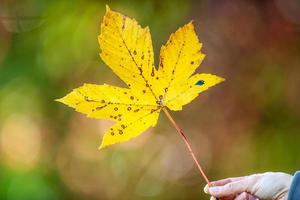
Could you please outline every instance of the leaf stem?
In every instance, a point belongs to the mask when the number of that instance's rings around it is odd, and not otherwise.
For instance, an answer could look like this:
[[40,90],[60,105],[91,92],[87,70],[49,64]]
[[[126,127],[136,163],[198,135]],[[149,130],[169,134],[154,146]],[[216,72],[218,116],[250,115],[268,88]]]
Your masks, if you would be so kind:
[[203,177],[208,185],[211,185],[209,180],[204,172],[191,147],[191,146],[188,141],[187,138],[182,130],[175,121],[172,117],[168,111],[166,107],[163,107],[162,109],[177,131],[178,133],[181,137],[185,143],[188,149],[188,150],[192,157],[194,161],[197,166],[200,173]]

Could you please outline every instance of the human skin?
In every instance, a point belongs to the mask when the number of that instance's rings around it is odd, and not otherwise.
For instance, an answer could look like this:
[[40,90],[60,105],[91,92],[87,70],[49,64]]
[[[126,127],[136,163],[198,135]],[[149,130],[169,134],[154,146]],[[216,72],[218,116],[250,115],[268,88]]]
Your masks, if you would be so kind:
[[204,191],[212,196],[211,199],[220,198],[223,200],[287,200],[288,194],[292,179],[292,175],[280,172],[265,172],[267,173],[255,174],[251,175],[242,177],[229,178],[217,181],[211,182],[209,188],[207,185],[204,189]]

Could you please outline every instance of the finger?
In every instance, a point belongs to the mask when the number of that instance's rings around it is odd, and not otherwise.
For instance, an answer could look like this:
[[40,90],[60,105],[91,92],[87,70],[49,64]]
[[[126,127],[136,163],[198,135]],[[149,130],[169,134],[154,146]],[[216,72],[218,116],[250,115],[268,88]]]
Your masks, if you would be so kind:
[[211,200],[216,200],[216,198],[212,196],[210,199]]
[[204,192],[207,194],[211,194],[209,192],[209,187],[216,186],[222,186],[235,181],[239,181],[247,177],[248,176],[243,176],[245,177],[237,177],[224,179],[216,181],[210,182],[209,185],[207,183],[204,188]]
[[249,191],[250,186],[249,183],[249,179],[242,179],[242,180],[231,182],[223,186],[217,186],[211,187],[209,188],[209,192],[212,196],[219,197],[223,197],[228,196],[237,195],[245,191]]
[[246,192],[244,192],[242,193],[237,196],[236,197],[234,200],[259,200],[259,199],[252,195]]
[[244,176],[242,177],[238,177],[228,178],[220,180],[210,182],[210,186],[222,186],[229,183],[236,181],[239,181],[249,176]]

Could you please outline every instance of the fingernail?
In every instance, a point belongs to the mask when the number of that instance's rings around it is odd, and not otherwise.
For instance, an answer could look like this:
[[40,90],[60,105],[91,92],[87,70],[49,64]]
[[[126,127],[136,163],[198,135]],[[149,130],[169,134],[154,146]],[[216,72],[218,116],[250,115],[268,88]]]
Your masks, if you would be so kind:
[[207,194],[209,194],[209,186],[207,184],[204,188],[204,192]]

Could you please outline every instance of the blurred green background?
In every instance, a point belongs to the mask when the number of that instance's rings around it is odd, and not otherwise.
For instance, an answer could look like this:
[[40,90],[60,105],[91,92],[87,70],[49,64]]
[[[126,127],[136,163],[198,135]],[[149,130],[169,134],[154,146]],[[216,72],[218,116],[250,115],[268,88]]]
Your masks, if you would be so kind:
[[182,141],[164,115],[160,116],[157,127],[150,130],[138,138],[125,143],[113,146],[102,151],[97,151],[103,132],[111,124],[102,120],[89,119],[67,107],[54,101],[74,88],[86,83],[106,83],[122,86],[124,85],[101,60],[98,54],[99,49],[97,39],[106,3],[113,9],[135,18],[144,26],[149,25],[153,39],[157,64],[160,46],[165,43],[171,33],[189,21],[194,20],[197,32],[204,45],[203,51],[208,55],[198,71],[212,73],[225,77],[226,81],[202,94],[182,111],[174,114],[177,121],[187,134],[210,179],[215,179],[268,171],[280,171],[292,173],[300,169],[300,8],[300,2],[296,0],[256,0],[251,1],[209,0],[198,1],[166,0],[125,1],[57,0],[1,0],[0,6],[0,200],[6,200],[119,199],[209,199],[201,192],[205,182],[198,172]]

